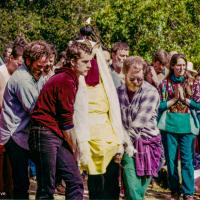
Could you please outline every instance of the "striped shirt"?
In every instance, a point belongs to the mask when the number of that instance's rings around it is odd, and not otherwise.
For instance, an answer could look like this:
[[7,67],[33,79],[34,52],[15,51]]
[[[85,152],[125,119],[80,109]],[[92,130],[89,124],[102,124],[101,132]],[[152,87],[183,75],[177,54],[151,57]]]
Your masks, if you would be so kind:
[[144,81],[141,87],[134,95],[131,101],[129,101],[127,90],[126,86],[124,84],[119,87],[117,91],[118,91],[118,94],[119,98],[122,117],[122,120],[124,127],[132,138],[137,138],[141,136],[151,137],[154,136],[158,135],[160,133],[158,128],[157,127],[157,117],[158,109],[160,101],[159,95],[157,89],[145,81]]

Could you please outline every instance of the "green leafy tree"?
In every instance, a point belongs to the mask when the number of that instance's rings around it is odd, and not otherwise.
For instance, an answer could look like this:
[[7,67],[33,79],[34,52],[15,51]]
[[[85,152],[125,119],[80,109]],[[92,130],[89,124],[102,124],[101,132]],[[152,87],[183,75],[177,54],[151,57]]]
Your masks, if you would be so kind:
[[200,67],[200,11],[199,0],[174,0],[170,1],[166,0],[158,1],[160,0],[127,0],[123,1],[119,0],[109,0],[104,8],[96,12],[94,17],[102,37],[106,44],[110,46],[114,42],[119,40],[123,41],[127,41],[131,48],[132,54],[144,56],[150,63],[152,55],[156,50],[162,48],[168,51],[175,50],[186,54],[188,59],[194,62],[196,68]]
[[0,37],[0,51],[2,51],[6,44],[15,39],[16,35],[23,34],[28,40],[43,39],[56,45],[58,50],[64,50],[68,41],[75,37],[80,28],[88,17],[92,16],[92,23],[99,31],[99,33],[106,46],[110,47],[112,43],[120,40],[128,42],[131,49],[131,54],[142,56],[150,62],[152,58],[152,54],[158,49],[162,48],[168,51],[175,50],[186,54],[187,58],[194,63],[196,68],[200,68],[200,11],[199,0],[145,0],[83,0],[81,1],[75,0],[0,0],[0,28],[1,32]]

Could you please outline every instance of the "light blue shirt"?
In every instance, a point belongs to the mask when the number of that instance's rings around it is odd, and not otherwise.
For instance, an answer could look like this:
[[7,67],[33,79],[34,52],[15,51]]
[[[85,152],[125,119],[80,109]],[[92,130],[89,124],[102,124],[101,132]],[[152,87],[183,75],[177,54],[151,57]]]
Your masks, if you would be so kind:
[[6,144],[11,137],[19,146],[25,149],[28,149],[28,126],[30,119],[30,113],[34,107],[37,99],[39,95],[39,91],[38,84],[33,77],[29,72],[26,66],[23,64],[20,68],[16,70],[9,80],[7,84],[5,89],[1,115],[0,122],[0,144]]
[[110,70],[111,76],[112,78],[116,89],[122,85],[122,79],[116,71],[114,70],[112,65],[110,65]]

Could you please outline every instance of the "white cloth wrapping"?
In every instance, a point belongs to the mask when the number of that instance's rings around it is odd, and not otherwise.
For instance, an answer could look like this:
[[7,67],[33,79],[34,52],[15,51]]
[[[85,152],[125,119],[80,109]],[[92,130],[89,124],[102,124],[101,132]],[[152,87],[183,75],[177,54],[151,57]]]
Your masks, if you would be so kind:
[[[96,55],[99,71],[108,99],[110,108],[109,111],[109,115],[112,126],[115,133],[118,137],[120,142],[120,146],[118,152],[122,154],[124,151],[123,144],[126,143],[126,150],[129,155],[133,155],[134,151],[134,148],[127,133],[124,129],[122,124],[120,107],[117,93],[111,76],[104,57],[103,52],[101,47],[97,47],[93,49],[94,55]],[[87,164],[90,157],[90,147],[88,142],[90,141],[89,123],[88,114],[88,99],[87,88],[84,77],[80,75],[79,82],[79,86],[78,91],[76,97],[74,108],[74,132],[78,144],[80,156],[80,162],[83,164]]]

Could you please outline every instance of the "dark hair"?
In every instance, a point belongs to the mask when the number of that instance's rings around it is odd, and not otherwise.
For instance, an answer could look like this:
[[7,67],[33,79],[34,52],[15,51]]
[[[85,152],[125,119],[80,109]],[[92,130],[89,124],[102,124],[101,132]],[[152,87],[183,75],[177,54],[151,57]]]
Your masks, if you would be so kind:
[[156,51],[153,57],[153,62],[157,62],[158,60],[162,65],[166,66],[169,62],[169,59],[168,54],[165,50],[161,49],[157,51]]
[[123,64],[123,72],[124,74],[128,73],[128,72],[131,67],[134,67],[136,72],[137,71],[143,70],[144,72],[145,73],[147,65],[147,64],[143,58],[139,56],[131,56],[127,58],[126,58]]
[[71,67],[71,60],[76,60],[74,61],[78,60],[81,56],[81,51],[83,51],[88,54],[91,54],[92,52],[92,46],[90,42],[86,40],[82,42],[76,41],[72,41],[72,42],[68,47],[66,50],[66,63],[67,67]]
[[170,70],[171,72],[172,67],[176,65],[179,58],[180,60],[180,58],[183,59],[186,63],[187,66],[187,60],[184,54],[174,54],[171,59],[170,62]]
[[119,50],[129,50],[129,47],[127,43],[125,42],[117,42],[113,44],[112,47],[111,52],[114,53],[115,53]]
[[9,44],[8,43],[4,49],[3,54],[3,56],[4,58],[7,52],[7,49],[10,49],[8,48],[13,49],[13,43],[11,41]]
[[51,51],[51,55],[54,55],[55,57],[55,61],[57,58],[57,51],[55,47],[55,45],[51,44],[49,44],[50,49]]
[[13,46],[16,47],[14,46],[19,46],[24,49],[26,45],[27,47],[28,43],[27,41],[24,37],[20,36],[17,36],[15,40],[14,41]]
[[62,58],[66,59],[66,51],[62,51],[58,56],[58,60],[60,60]]
[[92,27],[87,25],[88,26],[83,26],[85,27],[80,28],[80,34],[83,36],[91,36],[93,32],[93,31]]
[[12,50],[11,56],[12,55],[16,60],[19,56],[23,56],[24,48],[20,46],[14,46]]
[[105,51],[109,52],[110,54],[111,52],[112,51],[108,48],[104,46],[102,46],[102,50]]
[[31,63],[32,63],[37,60],[43,57],[44,56],[49,57],[51,54],[51,50],[49,46],[49,44],[44,41],[38,40],[40,41],[34,41],[28,44],[25,48],[24,52],[23,57],[26,63],[26,59],[29,58]]

